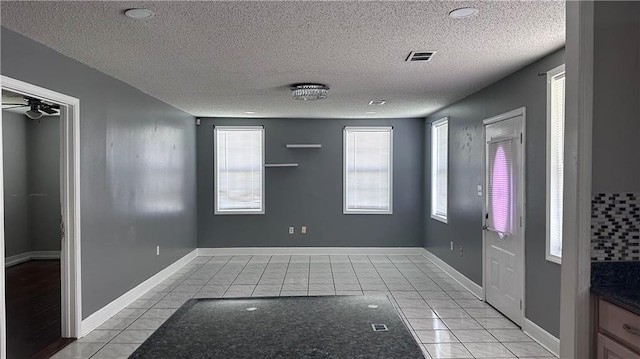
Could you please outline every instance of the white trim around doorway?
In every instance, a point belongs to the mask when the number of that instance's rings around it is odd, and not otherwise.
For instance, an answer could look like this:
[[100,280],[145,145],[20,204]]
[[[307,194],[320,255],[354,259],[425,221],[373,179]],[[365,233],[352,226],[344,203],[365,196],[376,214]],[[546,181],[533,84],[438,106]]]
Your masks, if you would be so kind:
[[[41,99],[61,105],[60,118],[61,138],[60,159],[62,223],[64,227],[61,251],[62,305],[62,337],[77,338],[80,334],[82,314],[81,295],[81,263],[80,178],[80,116],[79,99],[48,89],[2,75],[0,79],[0,85],[3,89]],[[0,278],[0,358],[6,358],[6,329],[5,286],[3,274]],[[0,268],[5,268],[4,247],[4,207],[0,205]],[[2,162],[2,146],[0,145],[0,203],[3,203]],[[0,129],[0,143],[1,145],[1,133]]]
[[561,273],[560,334],[560,358],[591,358],[595,356],[594,342],[593,338],[595,317],[591,310],[590,278],[591,272],[591,228],[592,164],[593,100],[594,33],[594,1],[567,1],[566,6],[566,61],[565,134],[563,220],[563,244]]

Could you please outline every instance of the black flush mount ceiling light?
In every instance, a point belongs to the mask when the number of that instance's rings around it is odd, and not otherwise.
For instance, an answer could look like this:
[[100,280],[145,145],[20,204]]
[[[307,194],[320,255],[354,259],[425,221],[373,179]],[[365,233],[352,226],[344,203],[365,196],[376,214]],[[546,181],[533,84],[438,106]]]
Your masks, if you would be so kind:
[[26,111],[26,115],[31,119],[36,120],[42,118],[44,114],[42,113],[50,114],[48,115],[58,114],[59,110],[59,105],[45,103],[38,99],[32,98],[26,98],[30,110]]
[[35,102],[31,102],[30,106],[30,110],[26,111],[26,116],[33,120],[35,120],[40,119],[43,115],[43,113],[39,111],[38,107],[39,107],[38,103]]
[[322,100],[327,98],[328,94],[329,87],[325,85],[321,84],[297,84],[291,86],[292,94],[293,99],[307,101]]

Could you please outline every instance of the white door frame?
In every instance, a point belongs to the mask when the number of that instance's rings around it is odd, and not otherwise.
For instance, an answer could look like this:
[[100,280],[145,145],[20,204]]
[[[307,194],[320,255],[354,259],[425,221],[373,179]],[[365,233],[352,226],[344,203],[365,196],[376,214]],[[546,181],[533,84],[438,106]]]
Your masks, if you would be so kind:
[[[526,275],[525,257],[526,231],[526,190],[525,186],[526,170],[526,107],[522,107],[484,120],[483,121],[483,135],[484,141],[483,148],[483,152],[486,151],[486,142],[487,142],[485,126],[516,117],[522,116],[523,120],[521,129],[522,133],[522,147],[518,181],[521,189],[518,201],[521,205],[520,212],[522,215],[522,246],[520,255],[522,259],[521,281],[522,287],[520,292],[522,303],[520,310],[519,324],[524,325],[526,303],[525,299]],[[482,229],[482,284],[483,300],[486,301],[487,275],[486,270],[487,250],[486,231]],[[487,193],[486,172],[484,178],[484,190],[482,220],[483,225],[485,224],[486,212],[486,197]],[[484,153],[483,161],[486,161],[486,153]],[[482,166],[486,171],[486,163]]]
[[561,271],[560,340],[560,358],[590,358],[596,353],[591,346],[593,340],[593,322],[590,299],[591,233],[592,159],[593,86],[594,26],[594,1],[566,1],[566,86],[565,141],[563,229],[563,247]]
[[[77,338],[80,334],[82,316],[81,309],[81,273],[80,186],[80,120],[79,99],[2,75],[0,84],[3,89],[56,103],[61,105],[60,118],[60,138],[61,200],[64,231],[61,250],[62,320],[62,337]],[[5,291],[4,274],[0,278],[0,358],[6,358],[6,322]],[[5,245],[4,232],[4,205],[0,205],[0,268],[5,268],[4,249]],[[2,134],[0,125],[0,204],[4,204],[3,193]]]

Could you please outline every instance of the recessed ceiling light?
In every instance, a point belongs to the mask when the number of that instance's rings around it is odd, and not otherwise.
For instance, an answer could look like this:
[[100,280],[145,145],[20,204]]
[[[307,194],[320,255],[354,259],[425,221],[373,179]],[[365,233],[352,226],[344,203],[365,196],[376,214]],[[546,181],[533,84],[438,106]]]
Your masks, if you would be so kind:
[[373,111],[367,111],[369,112],[365,112],[365,114],[369,115],[373,115],[377,113]]
[[376,106],[384,105],[386,102],[386,100],[371,100],[369,103],[369,105],[378,105]]
[[247,114],[256,114],[256,112],[254,111],[247,111],[243,113]]
[[467,7],[463,8],[459,8],[454,10],[449,13],[449,16],[455,19],[461,19],[473,17],[479,13],[479,9],[475,8]]
[[373,304],[369,304],[371,305],[368,305],[368,308],[374,309],[378,308],[378,305]]
[[250,307],[245,310],[250,311],[254,311],[258,309],[259,308],[254,307]]
[[148,19],[154,17],[155,13],[152,11],[147,9],[141,8],[133,8],[125,11],[124,14],[129,17],[135,19]]

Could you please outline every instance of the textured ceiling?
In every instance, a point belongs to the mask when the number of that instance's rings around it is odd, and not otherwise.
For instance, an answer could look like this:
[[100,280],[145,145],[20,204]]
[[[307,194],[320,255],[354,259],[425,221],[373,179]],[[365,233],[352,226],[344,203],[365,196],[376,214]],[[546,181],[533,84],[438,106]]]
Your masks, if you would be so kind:
[[[452,1],[392,2],[258,1],[254,2],[146,1],[44,1],[1,1],[2,25],[48,46],[196,116],[337,118],[398,117],[415,117],[424,116],[503,77],[564,45],[565,35],[565,4],[557,1]],[[329,98],[323,101],[305,102],[292,100],[289,85],[301,82],[318,82],[330,86]],[[132,7],[144,7],[155,11],[156,16],[149,20],[136,20],[123,16],[122,11]],[[447,16],[450,10],[465,6],[480,8],[480,14],[473,19],[455,20]],[[436,50],[437,54],[427,63],[409,63],[404,61],[410,51]],[[384,106],[368,106],[368,101],[377,99],[388,100]],[[256,115],[246,115],[244,111],[255,111]],[[375,111],[376,115],[366,115],[366,111]]]

